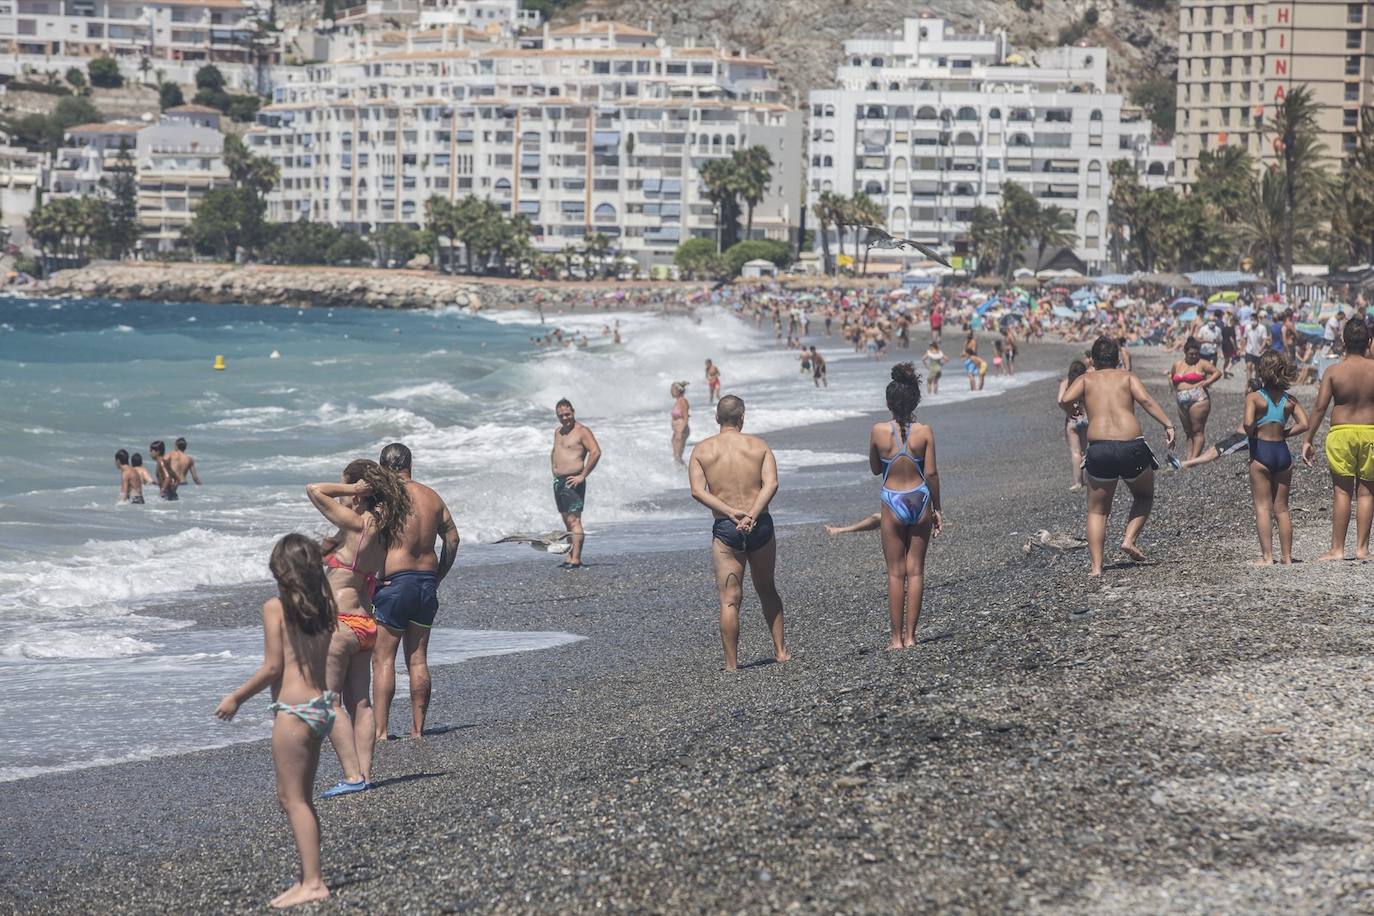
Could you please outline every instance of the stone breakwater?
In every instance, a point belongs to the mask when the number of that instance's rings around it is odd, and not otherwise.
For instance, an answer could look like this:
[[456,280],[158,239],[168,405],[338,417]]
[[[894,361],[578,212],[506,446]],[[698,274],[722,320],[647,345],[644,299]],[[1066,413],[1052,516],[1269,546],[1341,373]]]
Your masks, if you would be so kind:
[[553,282],[493,280],[451,276],[428,271],[355,268],[141,262],[93,265],[59,272],[29,291],[58,296],[178,302],[232,303],[305,307],[357,307],[411,309],[446,307],[475,308],[554,308],[590,304],[623,307],[677,308],[685,305],[689,296],[702,288],[698,284],[598,282]]

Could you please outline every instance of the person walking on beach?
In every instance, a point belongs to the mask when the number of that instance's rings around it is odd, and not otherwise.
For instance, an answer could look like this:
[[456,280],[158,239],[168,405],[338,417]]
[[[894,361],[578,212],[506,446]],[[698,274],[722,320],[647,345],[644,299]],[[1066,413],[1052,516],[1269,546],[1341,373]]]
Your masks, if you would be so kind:
[[924,361],[927,371],[926,379],[929,393],[933,395],[938,393],[940,379],[943,373],[943,367],[947,359],[940,346],[938,339],[933,338],[930,343],[924,355]]
[[[1256,371],[1259,387],[1246,396],[1243,426],[1250,442],[1249,478],[1261,552],[1257,566],[1273,565],[1271,516],[1277,524],[1280,544],[1280,563],[1291,565],[1292,528],[1289,499],[1292,476],[1292,455],[1285,440],[1289,437],[1307,431],[1307,416],[1299,403],[1287,393],[1296,376],[1295,368],[1280,352],[1270,350],[1262,356]],[[1297,420],[1291,427],[1289,420]]]
[[718,368],[711,359],[705,359],[705,378],[707,382],[710,402],[713,406],[719,400],[720,394],[720,373]]
[[1124,481],[1134,497],[1120,549],[1136,562],[1147,561],[1137,542],[1152,509],[1156,464],[1134,412],[1136,403],[1165,428],[1166,448],[1173,448],[1176,429],[1133,372],[1119,368],[1120,356],[1118,341],[1105,335],[1097,338],[1090,352],[1094,370],[1082,375],[1064,389],[1059,402],[1062,409],[1070,410],[1079,400],[1084,404],[1089,421],[1084,466],[1089,491],[1087,527],[1092,576],[1102,575],[1105,546],[1106,525],[1118,481]]
[[875,424],[870,435],[869,461],[873,474],[882,476],[881,538],[887,572],[890,624],[888,651],[913,647],[923,599],[925,558],[931,538],[941,530],[940,492],[933,430],[913,420],[921,398],[919,379],[911,362],[894,365],[886,392],[886,401],[892,420]]
[[341,483],[314,483],[306,486],[307,496],[324,517],[339,528],[336,534],[324,540],[323,562],[338,612],[338,623],[329,646],[326,687],[342,697],[343,707],[331,736],[344,777],[321,797],[331,797],[366,790],[369,784],[376,733],[370,698],[371,654],[377,639],[377,624],[372,612],[378,577],[389,549],[399,540],[410,512],[409,494],[400,478],[371,460],[357,459],[345,467]]
[[186,453],[187,439],[180,437],[175,440],[174,450],[168,458],[168,462],[182,483],[186,481],[188,477],[198,486],[202,485],[196,467],[194,459]]
[[719,616],[725,671],[737,670],[739,619],[745,568],[749,568],[774,645],[775,660],[780,663],[791,658],[785,646],[783,602],[775,586],[776,542],[768,507],[778,488],[775,455],[762,439],[742,432],[746,410],[742,399],[730,394],[721,398],[715,411],[720,433],[697,444],[690,457],[689,472],[692,497],[713,512],[712,553],[720,606]]
[[1066,416],[1065,434],[1070,456],[1071,470],[1071,481],[1070,492],[1077,492],[1082,490],[1084,486],[1082,458],[1087,446],[1088,419],[1082,401],[1077,401],[1067,407],[1063,407],[1064,393],[1074,382],[1088,371],[1087,366],[1080,360],[1074,360],[1070,364],[1066,377],[1059,384],[1058,400]]
[[165,501],[175,501],[179,499],[177,490],[182,481],[175,470],[166,454],[165,443],[161,440],[155,440],[149,445],[150,453],[156,464],[156,477],[160,498]]
[[245,700],[270,687],[274,717],[271,746],[276,776],[277,797],[291,827],[301,862],[300,880],[270,902],[273,908],[288,908],[330,897],[322,876],[320,825],[312,798],[322,743],[335,724],[337,696],[326,689],[326,668],[332,637],[337,624],[337,610],[318,546],[307,537],[292,532],[277,541],[268,563],[278,592],[263,605],[264,654],[261,666],[244,684],[221,700],[214,714],[223,721],[231,721]]
[[1222,372],[1202,355],[1200,342],[1195,338],[1189,337],[1183,347],[1184,360],[1173,362],[1169,372],[1169,379],[1173,389],[1184,433],[1187,441],[1186,459],[1196,458],[1206,448],[1206,424],[1211,411],[1210,387],[1222,378]]
[[[431,629],[438,610],[438,587],[453,566],[460,541],[456,525],[443,499],[432,489],[412,479],[412,452],[403,443],[391,443],[383,449],[378,463],[402,480],[410,500],[410,512],[398,539],[389,547],[383,566],[383,577],[373,601],[373,614],[380,626],[373,655],[373,700],[377,740],[387,741],[390,710],[395,691],[397,649],[404,645],[412,713],[411,738],[421,738],[431,697],[431,681],[427,664],[427,650]],[[436,538],[442,541],[441,554],[435,555]]]
[[684,381],[677,381],[670,386],[670,396],[675,399],[670,415],[671,433],[671,445],[674,461],[679,467],[684,466],[683,454],[687,439],[690,434],[690,403],[684,394],[688,383]]
[[555,429],[551,460],[554,499],[566,529],[570,534],[570,547],[567,560],[559,566],[565,569],[582,569],[582,551],[585,538],[581,518],[585,506],[586,480],[601,458],[601,449],[590,429],[577,421],[572,403],[565,398],[557,402],[555,412],[560,425]]
[[1339,363],[1329,367],[1323,375],[1302,447],[1302,460],[1307,467],[1313,467],[1315,455],[1313,442],[1329,407],[1331,411],[1331,426],[1325,441],[1325,454],[1333,484],[1332,531],[1330,549],[1317,560],[1344,560],[1346,535],[1350,519],[1352,499],[1356,504],[1356,559],[1368,559],[1371,524],[1374,519],[1374,361],[1369,358],[1370,333],[1367,325],[1357,317],[1348,321],[1341,332],[1345,354]]
[[127,502],[133,504],[144,504],[144,498],[142,494],[143,478],[139,471],[130,465],[128,451],[120,448],[115,454],[115,462],[120,474],[120,481],[119,492],[120,502]]

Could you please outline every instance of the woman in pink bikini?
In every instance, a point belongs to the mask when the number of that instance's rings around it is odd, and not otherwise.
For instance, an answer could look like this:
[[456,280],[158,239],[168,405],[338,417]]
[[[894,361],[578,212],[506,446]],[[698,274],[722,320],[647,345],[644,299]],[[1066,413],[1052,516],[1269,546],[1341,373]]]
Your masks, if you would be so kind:
[[377,637],[377,626],[372,614],[372,597],[390,544],[401,533],[410,510],[410,500],[403,482],[392,472],[369,460],[357,459],[345,468],[341,483],[316,483],[305,487],[310,500],[327,520],[338,527],[336,534],[322,541],[327,578],[338,610],[338,624],[330,641],[325,687],[334,693],[336,706],[342,693],[343,709],[338,712],[330,737],[343,769],[343,779],[321,795],[327,798],[368,789],[375,738],[373,714],[370,704],[371,653]]
[[1208,389],[1222,378],[1222,372],[1211,362],[1202,357],[1200,341],[1190,336],[1183,345],[1183,360],[1174,362],[1170,367],[1169,379],[1174,391],[1183,431],[1187,439],[1186,459],[1193,459],[1199,456],[1206,447],[1205,427],[1211,407]]

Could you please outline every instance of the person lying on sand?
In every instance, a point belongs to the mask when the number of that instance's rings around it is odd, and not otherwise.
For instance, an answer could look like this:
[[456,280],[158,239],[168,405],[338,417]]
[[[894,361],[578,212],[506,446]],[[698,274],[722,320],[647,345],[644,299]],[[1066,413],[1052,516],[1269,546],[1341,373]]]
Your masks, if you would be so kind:
[[776,543],[768,507],[778,488],[776,461],[771,449],[760,438],[742,433],[745,414],[744,400],[729,394],[718,401],[716,415],[720,432],[695,445],[688,465],[692,496],[714,513],[712,547],[714,568],[720,603],[720,627],[726,671],[736,671],[742,579],[748,565],[774,644],[776,662],[782,663],[790,658],[785,646],[783,604],[775,585]]
[[858,522],[843,526],[824,526],[826,533],[831,535],[866,532],[879,529],[881,522],[881,512],[876,512]]

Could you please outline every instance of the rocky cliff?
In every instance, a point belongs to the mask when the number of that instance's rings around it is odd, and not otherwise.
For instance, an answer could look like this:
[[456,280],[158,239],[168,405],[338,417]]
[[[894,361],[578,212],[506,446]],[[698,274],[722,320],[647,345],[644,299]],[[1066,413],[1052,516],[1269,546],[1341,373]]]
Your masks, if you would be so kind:
[[1076,25],[1082,41],[1110,49],[1109,76],[1115,88],[1125,90],[1140,80],[1176,72],[1177,0],[948,0],[936,6],[923,6],[904,0],[696,0],[589,0],[567,8],[557,19],[558,23],[574,22],[581,16],[612,18],[653,29],[675,45],[689,40],[709,44],[719,40],[727,46],[760,52],[776,61],[794,104],[804,104],[806,90],[831,86],[844,40],[858,35],[897,30],[904,18],[927,14],[948,18],[965,30],[975,30],[980,22],[988,29],[1006,29],[1016,47],[1029,49],[1058,45],[1061,30]]

